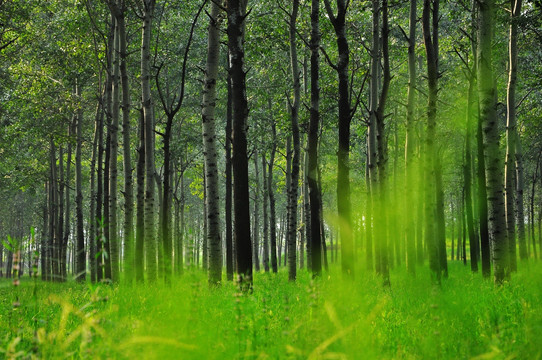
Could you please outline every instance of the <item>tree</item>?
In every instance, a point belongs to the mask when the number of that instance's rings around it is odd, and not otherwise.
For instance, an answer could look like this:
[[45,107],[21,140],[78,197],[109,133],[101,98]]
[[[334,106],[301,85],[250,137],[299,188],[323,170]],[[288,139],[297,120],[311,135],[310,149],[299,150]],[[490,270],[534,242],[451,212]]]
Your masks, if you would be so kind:
[[496,88],[493,73],[492,50],[493,28],[494,17],[493,13],[495,5],[494,0],[482,0],[478,2],[479,11],[477,59],[478,75],[477,80],[480,105],[480,119],[482,123],[486,182],[487,194],[489,238],[492,245],[492,260],[494,267],[494,281],[498,284],[502,283],[507,276],[508,268],[508,254],[509,250],[505,225],[505,212],[503,191],[502,160],[499,147],[499,134],[495,101],[496,97]]
[[[417,0],[410,0],[409,22],[408,47],[408,74],[409,78],[408,85],[406,131],[405,156],[405,200],[406,210],[414,203],[415,181],[415,127],[416,87],[416,59],[415,48],[416,42]],[[410,274],[415,275],[416,265],[415,223],[415,212],[406,211],[406,217],[405,221],[406,227],[405,236],[407,252],[407,267]]]
[[[515,201],[516,189],[516,183],[520,180],[515,177],[516,173],[517,146],[516,141],[519,139],[517,131],[516,108],[517,59],[518,52],[517,47],[518,27],[517,23],[518,19],[521,14],[522,0],[515,0],[511,2],[512,7],[509,31],[509,74],[507,90],[507,115],[505,169],[505,193],[506,201],[505,205],[508,241],[510,254],[510,271],[517,271],[516,240]],[[520,240],[520,253],[521,259],[526,259],[526,248],[524,242],[524,238]],[[517,202],[518,206],[522,206],[523,198],[518,198]],[[518,226],[525,221],[518,216]]]
[[[77,123],[76,134],[77,139],[76,144],[76,212],[77,224],[76,233],[77,237],[75,253],[77,258],[76,277],[77,281],[84,281],[86,277],[86,253],[84,235],[83,212],[82,176],[82,140],[83,136],[82,132],[83,114],[81,107],[79,105],[77,112],[76,125]],[[81,93],[79,85],[76,81],[76,91],[75,93],[76,97],[80,99]]]
[[320,0],[312,0],[311,5],[311,40],[310,44],[311,52],[311,98],[310,119],[308,141],[308,177],[310,212],[310,238],[311,258],[310,263],[313,276],[320,276],[322,267],[321,262],[321,236],[320,231],[322,224],[320,209],[321,205],[321,196],[320,189],[318,185],[318,132],[320,128],[320,116],[319,105],[320,101],[319,76],[319,53],[320,41],[319,18]]
[[141,48],[141,77],[143,114],[145,133],[145,212],[144,241],[145,245],[148,280],[153,283],[157,278],[157,241],[154,227],[155,221],[154,207],[155,197],[155,188],[154,139],[154,117],[150,81],[150,45],[152,25],[152,21],[156,0],[144,0],[143,7],[142,43]]
[[338,170],[337,177],[337,207],[340,226],[342,265],[342,269],[345,274],[354,275],[354,263],[353,234],[351,214],[349,164],[350,144],[350,124],[354,112],[351,108],[350,99],[349,75],[348,70],[350,52],[346,34],[346,17],[349,1],[337,0],[337,14],[335,16],[329,0],[324,0],[326,11],[335,31],[338,50],[338,63],[333,66],[337,73],[338,77],[338,91],[339,95],[338,104],[339,113],[338,118],[338,125],[339,133],[337,157]]
[[233,113],[232,136],[232,144],[233,150],[232,163],[234,182],[234,227],[237,255],[237,268],[239,276],[240,287],[249,291],[252,287],[252,249],[250,227],[248,176],[247,137],[246,133],[247,129],[248,107],[246,95],[246,74],[244,70],[244,36],[245,28],[244,24],[247,16],[246,9],[246,0],[229,0],[227,7],[228,23],[227,27],[229,55],[231,63],[230,68],[232,87],[232,109]]
[[222,19],[219,12],[220,10],[218,6],[215,2],[211,2],[210,23],[208,30],[208,38],[207,59],[203,91],[202,112],[202,128],[204,149],[206,188],[206,197],[207,219],[208,226],[207,235],[207,239],[209,250],[209,269],[208,278],[210,286],[219,284],[222,278],[222,246],[220,236],[220,230],[217,159],[216,141],[215,120],[216,86],[219,65],[220,35],[220,26]]
[[288,272],[290,281],[295,281],[296,277],[297,251],[297,209],[300,165],[300,145],[299,122],[299,112],[301,92],[300,79],[300,72],[298,64],[298,60],[296,42],[297,29],[296,25],[299,8],[299,0],[293,0],[291,13],[289,15],[289,22],[290,63],[293,83],[293,102],[288,99],[291,116],[291,127],[293,146],[293,156],[291,164],[291,181],[288,196],[288,227],[287,231],[288,237]]

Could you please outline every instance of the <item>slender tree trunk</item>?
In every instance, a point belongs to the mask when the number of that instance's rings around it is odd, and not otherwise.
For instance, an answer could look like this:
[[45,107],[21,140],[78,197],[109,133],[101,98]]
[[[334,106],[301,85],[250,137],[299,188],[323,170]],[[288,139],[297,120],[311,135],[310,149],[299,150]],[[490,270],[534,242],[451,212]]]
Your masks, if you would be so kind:
[[119,37],[120,73],[121,78],[122,94],[122,118],[123,140],[124,190],[124,222],[123,226],[125,251],[124,252],[124,267],[126,279],[130,284],[134,277],[135,260],[134,241],[134,206],[133,183],[130,137],[131,132],[130,119],[131,106],[130,99],[130,87],[127,69],[127,60],[128,56],[127,47],[127,38],[124,11],[121,16],[117,17]]
[[117,192],[118,165],[117,161],[118,157],[118,134],[120,110],[120,82],[119,77],[120,71],[119,54],[119,35],[118,22],[115,21],[116,24],[114,36],[112,86],[112,114],[111,123],[109,128],[110,140],[109,165],[109,218],[108,222],[109,230],[109,236],[108,241],[110,248],[109,256],[111,265],[111,279],[114,283],[119,281],[119,245],[117,203],[118,190]]
[[318,186],[318,131],[320,128],[320,41],[320,0],[312,0],[311,4],[311,102],[308,145],[309,161],[308,181],[309,185],[310,222],[311,232],[310,238],[311,260],[311,268],[313,276],[320,276],[322,273],[322,235],[320,231],[322,224],[322,215],[320,212],[320,189]]
[[407,252],[407,269],[410,274],[415,275],[416,265],[415,223],[415,212],[407,211],[414,204],[415,186],[415,151],[416,147],[415,142],[415,132],[414,128],[415,124],[416,98],[416,59],[415,48],[416,42],[417,4],[417,0],[410,0],[409,21],[408,54],[408,73],[409,77],[407,99],[407,115],[405,153],[405,216],[405,221],[406,227],[405,232]]
[[234,227],[237,255],[237,263],[240,287],[249,291],[252,287],[252,251],[250,229],[248,170],[247,145],[247,129],[248,107],[246,93],[246,74],[244,70],[244,25],[246,18],[246,0],[229,0],[227,7],[228,24],[227,28],[229,53],[231,61],[230,71],[232,83],[233,126],[232,137],[233,152],[232,163],[234,180],[234,210],[235,218]]
[[[518,135],[516,139],[516,174],[517,184],[516,193],[517,197],[516,198],[517,220],[516,220],[518,228],[518,238],[520,254],[520,259],[525,261],[528,257],[525,235],[524,204],[524,181],[523,158],[523,153],[521,144],[521,140]],[[540,237],[540,230],[539,235]]]
[[[510,271],[517,271],[516,238],[516,227],[514,203],[515,191],[515,186],[519,179],[515,178],[516,173],[517,145],[516,141],[519,140],[517,129],[516,110],[516,96],[517,70],[517,57],[518,53],[517,46],[518,18],[521,14],[522,0],[511,0],[512,8],[509,33],[509,75],[507,91],[507,122],[506,137],[507,143],[506,147],[505,170],[505,187],[507,232],[510,255]],[[525,260],[525,252],[521,252],[521,239],[520,242],[520,257]],[[521,218],[517,218],[523,222]],[[517,202],[519,205],[519,198]]]
[[380,266],[378,267],[383,278],[384,285],[389,286],[389,244],[387,231],[388,227],[388,215],[384,207],[388,203],[387,184],[387,164],[388,158],[384,119],[388,93],[389,85],[391,79],[390,72],[388,48],[388,38],[389,34],[388,19],[388,4],[387,0],[382,0],[382,31],[381,35],[382,47],[383,73],[382,87],[378,101],[378,106],[376,110],[376,126],[377,132],[376,137],[377,152],[378,184],[377,191],[379,203],[377,209],[378,220],[377,225],[378,239],[377,254]]
[[90,169],[90,216],[89,223],[90,221],[89,230],[89,257],[91,278],[91,282],[95,283],[97,280],[98,265],[97,260],[97,237],[99,224],[97,220],[97,208],[96,179],[96,169],[98,153],[98,145],[99,133],[100,119],[103,119],[103,113],[101,104],[102,98],[97,107],[95,119],[95,126],[92,149],[92,155]]
[[[45,182],[44,191],[45,195],[44,198],[44,202],[42,206],[42,226],[40,246],[40,260],[41,280],[44,281],[48,280],[48,256],[47,252],[48,244],[48,198],[49,191],[48,188],[48,184],[49,183]],[[2,276],[3,247],[0,241],[0,279]]]
[[349,47],[346,35],[346,21],[347,7],[349,2],[344,0],[337,0],[337,15],[335,16],[331,7],[329,0],[324,0],[327,13],[335,31],[338,50],[338,61],[336,68],[338,79],[338,91],[339,95],[338,104],[338,129],[339,133],[337,157],[338,168],[337,177],[337,205],[339,221],[341,243],[342,267],[342,272],[354,277],[354,264],[353,231],[351,215],[350,182],[349,172],[350,168],[349,160],[350,144],[350,127],[352,112],[350,101],[348,65],[349,65]]
[[[71,170],[72,156],[72,146],[71,141],[68,145],[67,153],[66,178],[66,199],[65,216],[64,225],[65,229],[62,234],[60,258],[61,275],[62,279],[67,280],[67,254],[68,244],[70,233],[70,224],[71,212],[70,189]],[[74,127],[76,126],[75,122],[70,125],[69,136],[71,137],[75,131]]]
[[297,236],[297,209],[300,167],[300,145],[299,122],[299,112],[301,92],[300,79],[301,74],[299,69],[296,42],[297,20],[299,5],[299,0],[293,0],[292,5],[292,11],[290,15],[289,24],[290,62],[293,84],[293,102],[290,103],[291,121],[291,126],[293,145],[293,156],[291,166],[291,182],[288,195],[289,210],[288,229],[288,257],[289,281],[295,281],[296,277],[297,253],[297,246],[296,242]]
[[225,164],[226,182],[225,205],[226,245],[226,266],[227,280],[232,281],[233,279],[234,266],[233,247],[232,198],[232,169],[231,146],[232,124],[233,115],[232,102],[232,91],[231,76],[228,70],[227,81],[227,106],[226,129],[226,140],[225,151],[226,155]]
[[463,263],[466,267],[467,263],[466,246],[467,231],[467,227],[465,219],[465,198],[464,200],[465,195],[463,191],[462,197],[461,216],[461,229],[462,233],[461,242],[461,251]]
[[263,197],[263,264],[265,272],[269,272],[269,254],[269,219],[267,211],[268,207],[268,191],[267,174],[266,163],[267,165],[265,154],[262,154],[262,159]]
[[366,248],[366,266],[369,271],[374,271],[373,246],[373,215],[372,217],[373,204],[371,190],[371,182],[369,166],[368,154],[369,152],[367,151],[365,175],[366,183],[367,190],[366,191],[367,196],[366,201],[365,226]]
[[136,174],[137,181],[136,218],[135,260],[135,281],[142,284],[144,280],[144,275],[145,255],[144,251],[145,237],[144,233],[145,231],[145,164],[145,126],[144,122],[143,111],[140,111],[139,124],[139,139],[138,156]]
[[496,108],[496,86],[494,81],[492,59],[493,20],[494,0],[478,0],[480,14],[478,28],[478,38],[479,44],[478,49],[478,89],[480,100],[480,116],[483,126],[483,140],[485,160],[486,185],[487,189],[489,235],[492,243],[492,257],[494,268],[494,282],[500,285],[507,276],[509,269],[508,255],[509,249],[505,225],[505,211],[503,191],[502,161],[499,146],[499,135]]
[[253,156],[256,182],[254,192],[254,198],[253,229],[254,236],[253,247],[253,258],[255,270],[258,272],[260,271],[259,250],[260,245],[259,244],[259,213],[260,191],[260,187],[258,165],[258,153],[257,149],[255,149],[252,156]]
[[273,171],[276,148],[276,126],[274,122],[272,124],[272,145],[269,163],[268,166],[268,179],[267,177],[268,185],[269,204],[270,210],[270,240],[271,262],[272,271],[275,273],[278,271],[277,260],[277,238],[276,229],[277,223],[276,219],[275,196],[275,189],[273,177]]
[[[64,232],[64,196],[65,192],[68,176],[64,177],[64,154],[63,147],[59,145],[58,176],[58,214],[57,231],[59,240],[57,247],[58,267],[59,277],[59,281],[65,281],[66,279],[63,275],[63,265],[66,261],[62,261],[63,246]],[[71,131],[71,123],[68,127],[68,138]],[[70,223],[66,222],[66,228],[69,228],[69,224]]]
[[[76,141],[76,217],[77,221],[76,234],[77,237],[76,242],[76,280],[81,281],[85,281],[86,277],[86,254],[84,234],[83,213],[82,174],[82,150],[83,130],[82,126],[83,118],[83,112],[80,104],[77,114]],[[81,98],[80,85],[76,83],[76,96],[79,100]]]
[[96,241],[97,253],[95,261],[97,265],[96,274],[96,281],[101,281],[104,277],[103,269],[104,264],[103,262],[104,240],[104,221],[103,210],[104,206],[103,179],[103,171],[104,149],[103,145],[104,125],[104,115],[106,115],[103,101],[105,101],[107,89],[107,83],[106,85],[106,90],[102,99],[102,113],[98,119],[97,128],[98,135],[97,152],[97,169],[96,180],[97,184],[96,197],[96,220],[97,230]]
[[[312,267],[311,262],[311,246],[310,242],[311,236],[311,223],[310,202],[309,183],[308,185],[309,177],[309,157],[308,146],[305,151],[304,172],[304,179],[303,183],[304,185],[303,189],[304,209],[303,213],[304,215],[304,245],[306,246],[301,245],[301,262],[300,267],[303,267],[303,261],[305,254],[306,249],[307,270],[311,271]],[[308,144],[308,138],[307,140],[307,146]]]
[[467,125],[465,153],[465,162],[463,174],[464,180],[465,202],[467,221],[467,225],[469,237],[470,245],[471,269],[474,273],[478,271],[478,260],[477,256],[478,240],[475,235],[473,214],[472,193],[471,171],[472,167],[471,161],[472,159],[471,154],[472,120],[472,113],[474,101],[473,102],[474,90],[474,79],[471,75],[469,79],[469,87],[467,97]]
[[210,24],[208,30],[207,64],[206,64],[202,106],[202,128],[204,148],[206,188],[207,228],[207,241],[209,249],[209,267],[208,280],[210,285],[214,285],[219,284],[222,278],[222,247],[220,235],[220,223],[217,158],[215,120],[216,86],[219,65],[220,37],[220,26],[222,18],[220,15],[220,10],[218,6],[215,2],[211,2]]
[[[438,204],[437,194],[438,190],[436,184],[438,168],[437,170],[436,149],[434,143],[436,135],[436,124],[438,89],[438,54],[437,39],[431,29],[431,6],[438,8],[438,0],[424,0],[424,4],[422,18],[422,24],[427,63],[428,95],[427,120],[426,147],[425,146],[426,184],[425,210],[426,226],[426,232],[425,237],[429,250],[430,268],[432,273],[433,281],[440,284],[442,271],[440,257],[440,242],[437,206]],[[438,18],[435,20],[435,13],[433,10],[433,25]]]
[[144,241],[145,245],[147,265],[148,282],[153,282],[157,280],[157,243],[155,227],[155,216],[154,212],[155,202],[155,181],[154,176],[155,172],[154,155],[154,118],[150,82],[150,45],[152,25],[152,21],[155,5],[155,0],[144,0],[144,15],[142,31],[141,60],[141,75],[142,97],[143,114],[145,129],[145,178],[146,182],[145,195],[145,212]]
[[491,260],[489,235],[488,210],[485,165],[484,151],[482,129],[482,120],[480,116],[477,125],[477,155],[478,159],[477,166],[478,194],[480,234],[481,252],[482,276],[486,278],[490,277],[491,273]]
[[109,185],[110,171],[111,135],[111,129],[113,109],[113,61],[114,55],[115,21],[112,17],[108,40],[107,69],[107,78],[105,102],[106,116],[106,120],[104,128],[108,130],[105,142],[103,180],[103,242],[102,261],[104,265],[104,279],[111,280],[111,268],[110,245],[110,228],[109,224],[110,218],[110,189]]

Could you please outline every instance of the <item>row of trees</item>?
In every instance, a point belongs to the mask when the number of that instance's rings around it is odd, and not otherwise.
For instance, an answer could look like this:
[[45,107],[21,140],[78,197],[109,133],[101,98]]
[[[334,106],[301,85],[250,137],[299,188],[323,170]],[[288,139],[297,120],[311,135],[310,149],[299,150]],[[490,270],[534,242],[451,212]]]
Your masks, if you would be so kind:
[[[400,2],[324,0],[261,3],[205,1],[177,5],[153,0],[62,1],[50,2],[0,3],[1,23],[2,86],[0,151],[2,155],[1,188],[5,205],[0,235],[7,239],[0,251],[8,275],[14,251],[39,252],[41,277],[46,280],[65,280],[70,269],[76,279],[151,282],[180,274],[187,265],[200,265],[207,270],[210,285],[221,283],[224,264],[228,281],[237,273],[242,287],[251,288],[253,269],[277,272],[279,264],[288,264],[289,280],[296,280],[297,268],[307,265],[316,277],[339,250],[343,272],[353,277],[361,266],[377,272],[388,286],[390,267],[404,264],[413,276],[427,258],[435,283],[447,276],[447,259],[460,253],[466,264],[468,243],[471,269],[490,277],[492,266],[495,281],[500,284],[517,268],[517,248],[521,259],[536,257],[542,212],[540,206],[540,87],[535,76],[540,73],[540,3],[516,1],[498,6],[491,0],[439,4],[438,0]],[[36,242],[27,230],[39,229]]]

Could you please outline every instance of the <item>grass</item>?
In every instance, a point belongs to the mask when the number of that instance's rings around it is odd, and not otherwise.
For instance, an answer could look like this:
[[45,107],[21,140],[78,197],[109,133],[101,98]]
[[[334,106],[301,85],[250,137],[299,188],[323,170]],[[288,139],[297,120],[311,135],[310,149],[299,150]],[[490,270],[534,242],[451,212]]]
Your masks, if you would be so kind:
[[[355,280],[343,280],[339,270],[335,268],[318,281],[311,281],[308,273],[301,271],[297,283],[288,283],[286,272],[256,275],[254,294],[239,294],[235,286],[226,282],[220,289],[208,289],[204,273],[197,271],[188,272],[170,286],[156,285],[134,287],[67,283],[58,284],[24,281],[16,288],[7,281],[0,282],[0,358],[167,359],[402,359],[542,359],[542,349],[539,345],[542,337],[542,264],[524,264],[510,282],[501,287],[496,287],[457,262],[450,263],[450,278],[439,288],[430,287],[428,270],[419,267],[417,279],[410,278],[401,268],[392,271],[392,288],[382,288],[380,279],[368,273],[359,274]],[[18,296],[21,305],[17,308],[12,307]]]

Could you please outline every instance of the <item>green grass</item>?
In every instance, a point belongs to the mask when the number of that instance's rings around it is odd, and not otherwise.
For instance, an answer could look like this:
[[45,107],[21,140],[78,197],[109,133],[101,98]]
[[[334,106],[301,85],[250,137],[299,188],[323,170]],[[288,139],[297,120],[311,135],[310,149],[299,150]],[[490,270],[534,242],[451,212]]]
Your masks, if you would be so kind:
[[[539,345],[542,338],[542,264],[523,265],[510,282],[499,288],[482,279],[480,274],[472,275],[468,268],[455,261],[450,266],[450,278],[439,288],[430,287],[428,270],[419,267],[417,279],[410,278],[401,268],[392,272],[392,288],[382,288],[380,279],[368,273],[359,274],[354,281],[344,280],[337,268],[318,281],[312,282],[308,273],[301,271],[298,283],[288,283],[286,273],[256,275],[254,294],[240,295],[233,284],[225,284],[219,289],[208,289],[204,273],[195,271],[188,273],[168,286],[162,285],[133,287],[100,285],[58,284],[24,281],[15,289],[8,280],[0,282],[0,358],[36,358],[202,359],[437,359],[535,359],[542,358],[542,349]],[[17,295],[21,306],[12,308]]]

